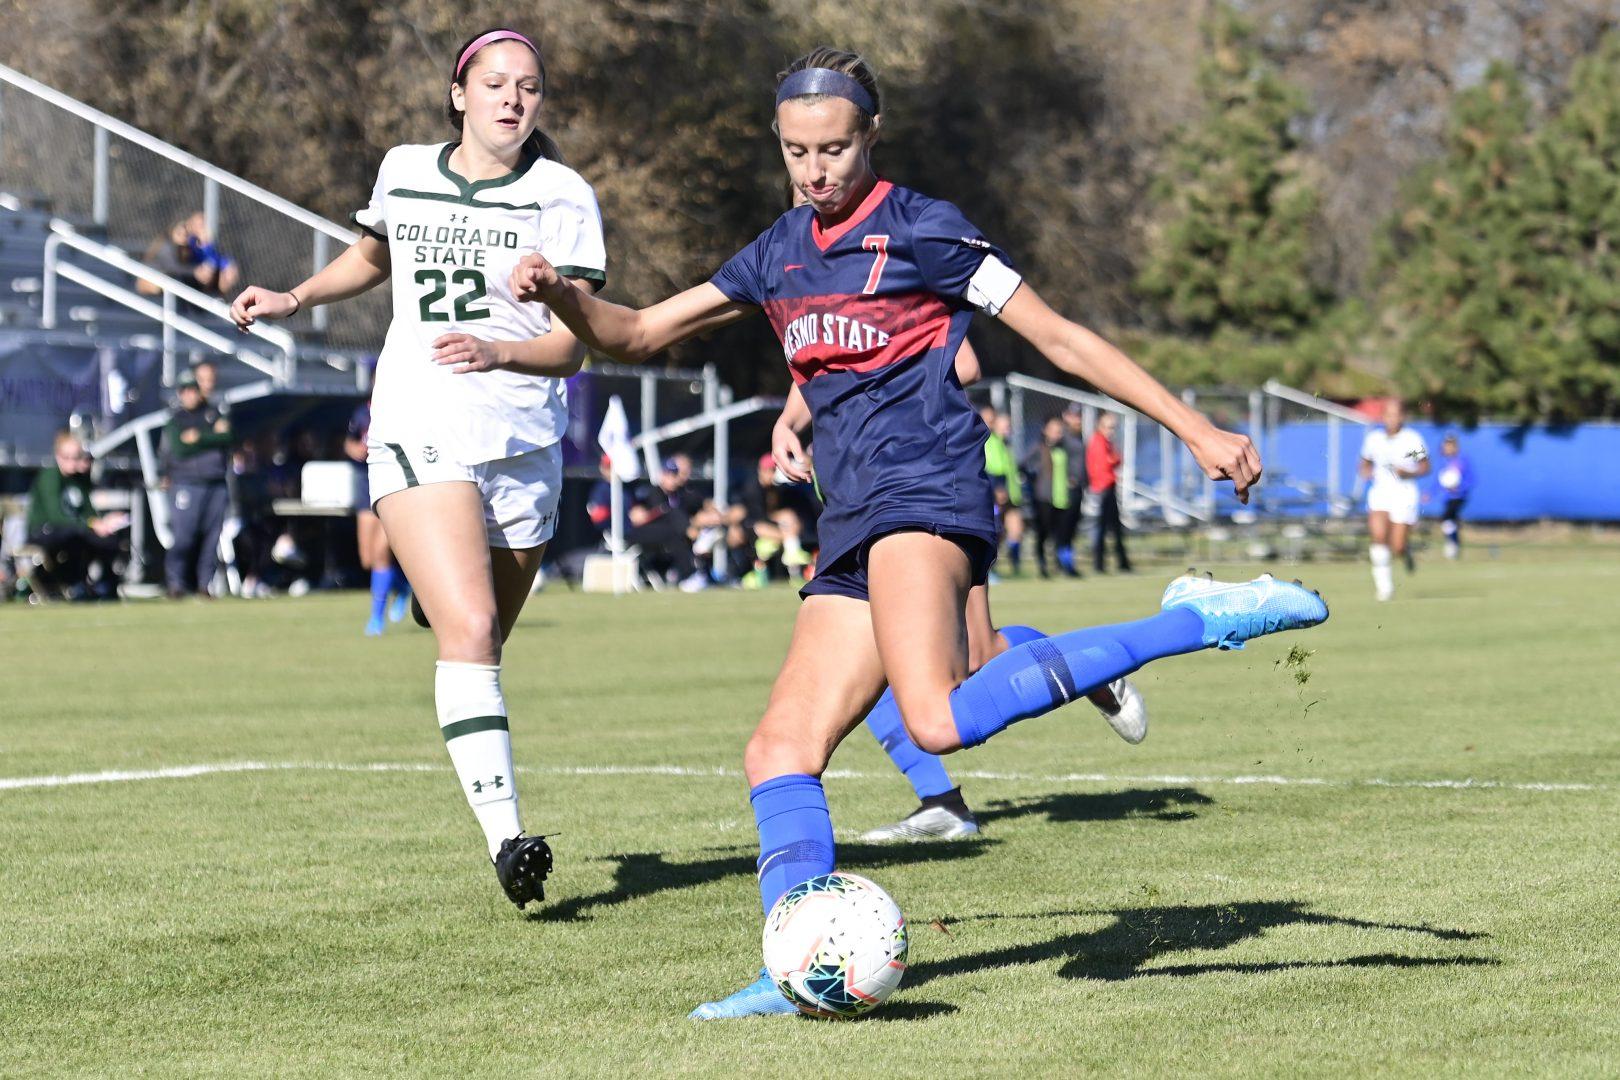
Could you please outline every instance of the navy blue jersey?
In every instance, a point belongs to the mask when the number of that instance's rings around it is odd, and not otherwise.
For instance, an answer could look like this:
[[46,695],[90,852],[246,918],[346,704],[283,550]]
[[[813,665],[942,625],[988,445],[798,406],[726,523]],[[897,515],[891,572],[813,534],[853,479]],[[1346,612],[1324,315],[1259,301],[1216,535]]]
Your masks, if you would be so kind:
[[993,496],[984,467],[985,428],[957,381],[953,363],[975,308],[997,313],[1019,284],[1006,259],[952,204],[881,181],[850,217],[825,231],[808,205],[791,210],[722,267],[711,281],[731,300],[762,307],[782,342],[786,359],[813,416],[815,469],[826,507],[820,521],[821,565],[828,566],[872,536],[909,525],[994,539]]

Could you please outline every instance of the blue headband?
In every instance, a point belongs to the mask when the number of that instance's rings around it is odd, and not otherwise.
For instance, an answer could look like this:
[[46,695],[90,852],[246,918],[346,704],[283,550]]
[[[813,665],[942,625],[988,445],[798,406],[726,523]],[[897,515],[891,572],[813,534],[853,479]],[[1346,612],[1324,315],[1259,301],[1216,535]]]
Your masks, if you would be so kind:
[[870,116],[875,116],[878,111],[872,95],[854,78],[844,73],[826,68],[806,68],[789,75],[779,86],[776,97],[777,106],[790,99],[813,95],[826,95],[839,97],[851,102]]

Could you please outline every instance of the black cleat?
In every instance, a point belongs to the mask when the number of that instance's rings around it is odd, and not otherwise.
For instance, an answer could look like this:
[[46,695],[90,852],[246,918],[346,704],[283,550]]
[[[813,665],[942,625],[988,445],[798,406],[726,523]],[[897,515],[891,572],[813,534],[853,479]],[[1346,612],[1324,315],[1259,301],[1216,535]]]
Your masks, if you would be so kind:
[[508,898],[521,910],[530,901],[544,900],[543,884],[553,866],[553,855],[543,836],[520,836],[503,841],[499,852],[493,861],[498,879]]

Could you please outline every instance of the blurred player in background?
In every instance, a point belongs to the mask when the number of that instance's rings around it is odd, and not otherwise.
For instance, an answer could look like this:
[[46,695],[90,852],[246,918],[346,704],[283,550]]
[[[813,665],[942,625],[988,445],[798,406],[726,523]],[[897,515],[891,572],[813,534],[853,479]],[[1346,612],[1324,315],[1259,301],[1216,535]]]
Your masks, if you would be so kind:
[[372,404],[368,401],[358,406],[350,418],[345,435],[344,451],[357,466],[358,482],[362,497],[356,511],[357,548],[362,565],[369,573],[371,608],[364,632],[368,636],[382,636],[388,621],[398,623],[403,619],[410,601],[410,588],[404,574],[394,561],[385,530],[372,505],[366,463]]
[[1475,474],[1470,460],[1462,453],[1457,433],[1448,431],[1442,439],[1440,458],[1435,474],[1441,500],[1441,525],[1444,536],[1444,551],[1447,559],[1459,558],[1461,542],[1461,515],[1475,484]]
[[398,145],[384,157],[370,204],[354,216],[364,235],[331,264],[287,293],[251,286],[234,301],[233,316],[240,326],[358,295],[392,276],[393,317],[378,365],[367,451],[371,496],[389,541],[438,640],[435,699],[441,732],[505,893],[519,907],[541,898],[553,855],[542,837],[525,835],[520,821],[506,705],[500,686],[501,649],[523,606],[554,528],[562,477],[561,438],[568,424],[564,380],[579,371],[584,353],[577,339],[541,305],[517,303],[510,291],[510,272],[523,252],[541,251],[578,287],[593,293],[606,279],[600,216],[591,186],[563,164],[557,146],[538,127],[546,77],[539,50],[529,38],[509,29],[478,33],[456,52],[445,111],[459,137],[441,145]]
[[1369,430],[1361,447],[1359,475],[1366,482],[1371,566],[1378,601],[1391,601],[1395,591],[1392,564],[1394,558],[1407,558],[1409,531],[1418,520],[1420,501],[1418,479],[1430,473],[1430,462],[1426,445],[1418,433],[1405,425],[1405,410],[1402,402],[1393,398],[1384,405],[1381,427]]

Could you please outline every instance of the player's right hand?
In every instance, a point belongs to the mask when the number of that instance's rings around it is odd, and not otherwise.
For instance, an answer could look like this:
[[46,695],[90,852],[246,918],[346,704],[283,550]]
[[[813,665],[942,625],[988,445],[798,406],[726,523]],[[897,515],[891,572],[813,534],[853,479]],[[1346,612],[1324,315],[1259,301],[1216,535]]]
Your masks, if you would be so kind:
[[566,286],[566,282],[544,256],[538,253],[532,253],[520,259],[512,271],[510,278],[511,291],[519,302],[547,302],[561,292]]
[[230,309],[230,317],[240,330],[244,331],[258,319],[274,319],[286,317],[299,309],[298,300],[289,292],[278,292],[250,285],[233,302]]
[[805,483],[810,481],[811,475],[808,465],[808,456],[798,435],[785,424],[778,423],[772,430],[772,455],[777,467],[784,476],[796,483]]

